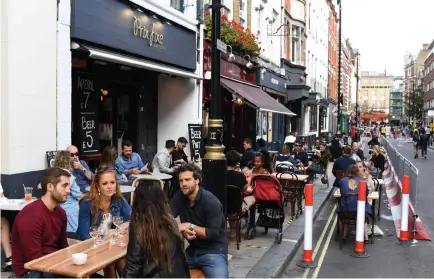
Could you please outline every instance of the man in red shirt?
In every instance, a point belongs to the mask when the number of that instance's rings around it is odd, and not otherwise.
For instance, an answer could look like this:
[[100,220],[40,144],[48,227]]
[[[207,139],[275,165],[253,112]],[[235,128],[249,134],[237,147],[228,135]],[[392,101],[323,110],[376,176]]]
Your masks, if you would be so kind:
[[18,278],[42,278],[53,277],[53,275],[40,272],[26,270],[23,265],[28,262],[64,248],[68,246],[66,234],[67,217],[65,212],[58,204],[65,202],[70,192],[70,173],[64,169],[56,168],[51,168],[44,171],[41,183],[43,197],[25,206],[17,216],[13,226],[12,235],[13,270]]

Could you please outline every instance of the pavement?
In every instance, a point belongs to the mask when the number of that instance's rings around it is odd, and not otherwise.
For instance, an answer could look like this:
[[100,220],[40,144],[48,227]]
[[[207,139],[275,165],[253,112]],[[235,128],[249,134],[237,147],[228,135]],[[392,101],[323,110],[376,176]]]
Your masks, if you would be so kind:
[[[414,241],[408,248],[397,244],[397,236],[385,192],[382,198],[381,220],[376,223],[383,232],[385,236],[374,236],[374,244],[365,244],[365,251],[369,254],[369,258],[354,258],[349,255],[354,249],[354,242],[355,236],[351,233],[341,249],[339,247],[339,241],[335,239],[336,225],[335,203],[333,196],[329,198],[315,222],[313,234],[313,260],[318,263],[318,268],[306,269],[297,267],[296,263],[301,259],[303,250],[301,245],[293,258],[285,267],[281,277],[304,278],[428,278],[433,276],[434,272],[433,258],[434,252],[434,244],[430,241]],[[398,140],[390,140],[396,149],[419,168],[418,186],[419,198],[416,209],[429,235],[433,236],[434,218],[434,208],[431,203],[434,196],[434,189],[431,182],[434,178],[434,150],[428,151],[428,160],[413,159],[412,143]]]
[[[283,230],[283,240],[281,244],[274,243],[277,230],[270,228],[268,234],[265,234],[263,228],[257,228],[257,232],[252,240],[245,240],[244,235],[245,229],[242,230],[242,239],[239,251],[236,248],[236,244],[235,240],[231,240],[229,246],[229,252],[233,257],[229,264],[229,273],[231,278],[262,277],[278,277],[282,272],[286,264],[295,254],[298,248],[303,241],[304,231],[304,215],[300,216],[289,224],[290,214],[289,207],[285,207],[285,220]],[[332,188],[322,184],[318,176],[314,183],[314,221],[330,196]],[[334,181],[334,177],[331,173],[331,166],[329,166],[329,184],[332,185]],[[8,272],[1,272],[1,278],[8,278],[12,273]],[[242,225],[245,225],[243,220]]]

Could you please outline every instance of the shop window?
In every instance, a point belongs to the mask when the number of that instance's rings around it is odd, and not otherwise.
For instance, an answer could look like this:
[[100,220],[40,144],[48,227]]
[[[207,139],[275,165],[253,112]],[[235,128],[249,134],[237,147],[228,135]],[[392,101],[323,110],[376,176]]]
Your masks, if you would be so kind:
[[312,106],[310,107],[309,118],[309,131],[317,131],[317,126],[318,128],[317,121],[317,106]]
[[181,12],[184,12],[184,0],[170,0],[170,6],[175,9]]

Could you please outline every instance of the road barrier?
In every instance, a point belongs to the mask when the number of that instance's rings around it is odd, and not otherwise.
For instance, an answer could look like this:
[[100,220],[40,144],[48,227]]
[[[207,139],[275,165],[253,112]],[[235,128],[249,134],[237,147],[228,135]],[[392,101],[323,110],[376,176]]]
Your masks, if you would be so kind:
[[366,200],[367,194],[366,190],[367,186],[366,181],[360,181],[358,188],[358,200],[357,209],[356,232],[356,236],[355,247],[354,252],[349,255],[358,258],[365,258],[369,257],[369,254],[365,253],[365,245],[364,241],[365,233],[365,218]]
[[401,243],[407,242],[408,240],[408,226],[409,204],[410,182],[410,177],[408,176],[403,176],[402,181],[402,191],[401,210],[401,221],[400,234],[399,239]]
[[400,238],[401,225],[403,213],[401,204],[403,197],[403,177],[408,176],[411,187],[409,188],[408,195],[408,209],[405,216],[408,221],[407,232],[409,227],[412,230],[407,233],[408,239],[430,240],[429,236],[425,230],[422,221],[416,213],[418,201],[418,177],[419,171],[414,165],[392,146],[390,142],[385,138],[381,136],[381,143],[387,154],[387,159],[383,176],[384,181],[389,204],[394,222],[398,238]]
[[304,242],[304,247],[303,256],[301,261],[297,263],[297,266],[307,268],[314,268],[318,266],[317,263],[313,262],[312,257],[312,253],[313,221],[313,184],[306,184],[305,187],[305,219]]

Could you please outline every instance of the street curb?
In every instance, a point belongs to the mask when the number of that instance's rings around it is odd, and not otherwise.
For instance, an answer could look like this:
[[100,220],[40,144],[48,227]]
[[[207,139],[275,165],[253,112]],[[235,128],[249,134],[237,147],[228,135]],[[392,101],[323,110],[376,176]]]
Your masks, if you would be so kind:
[[[261,258],[258,262],[249,272],[246,276],[246,278],[274,278],[281,277],[285,267],[294,257],[297,251],[304,239],[304,220],[305,215],[303,213],[299,218],[294,220],[291,225],[287,227],[283,233],[283,237],[284,241],[280,244],[273,244],[270,248]],[[329,188],[319,189],[314,197],[314,205],[316,195],[317,200],[322,200],[319,204],[318,208],[314,210],[313,221],[314,222],[329,199],[335,187],[331,186]],[[286,242],[285,239],[291,240]]]

